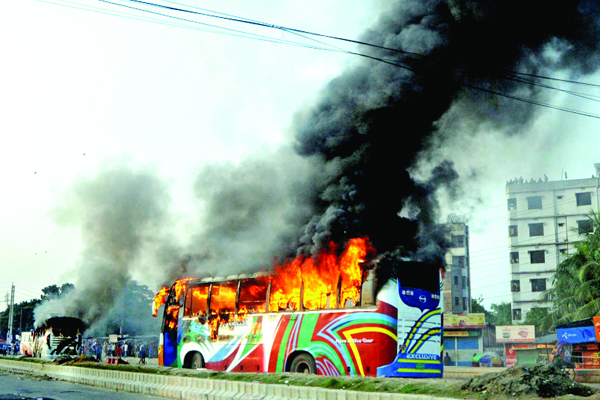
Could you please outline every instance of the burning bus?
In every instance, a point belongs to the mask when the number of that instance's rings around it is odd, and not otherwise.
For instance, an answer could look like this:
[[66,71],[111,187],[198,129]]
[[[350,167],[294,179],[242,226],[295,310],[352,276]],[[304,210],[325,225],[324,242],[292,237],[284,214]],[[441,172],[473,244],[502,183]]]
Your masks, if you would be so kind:
[[85,323],[79,318],[64,316],[57,316],[46,319],[36,330],[33,335],[33,356],[43,358],[55,358],[62,355],[78,355],[82,344],[82,335],[86,327]]
[[441,269],[420,263],[405,261],[397,273],[379,280],[375,263],[365,263],[364,259],[369,249],[368,239],[351,239],[342,253],[338,255],[332,245],[315,258],[299,257],[287,263],[275,266],[273,272],[199,279],[187,278],[178,280],[170,287],[164,287],[155,297],[153,312],[155,317],[160,306],[164,304],[163,322],[159,342],[159,365],[188,368],[205,368],[221,371],[250,372],[298,372],[337,376],[442,377],[442,322]]

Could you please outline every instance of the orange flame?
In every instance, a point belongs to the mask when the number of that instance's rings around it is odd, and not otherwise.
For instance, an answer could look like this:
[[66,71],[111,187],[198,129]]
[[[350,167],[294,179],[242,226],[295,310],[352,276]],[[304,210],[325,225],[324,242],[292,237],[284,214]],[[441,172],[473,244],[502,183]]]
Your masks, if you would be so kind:
[[168,294],[170,289],[166,286],[164,286],[157,294],[154,298],[153,300],[152,309],[152,313],[153,317],[157,317],[158,310],[161,306],[165,304],[167,297]]
[[[366,237],[349,240],[342,254],[338,257],[336,245],[332,242],[315,258],[299,256],[290,261],[274,266],[274,273],[269,276],[258,277],[242,281],[236,319],[243,322],[248,312],[265,312],[267,308],[265,300],[268,282],[271,281],[270,296],[268,300],[269,311],[274,312],[282,310],[299,310],[301,293],[304,301],[303,309],[315,309],[345,307],[348,302],[353,306],[358,304],[361,286],[366,276],[360,265],[364,262],[368,254],[374,251]],[[208,320],[212,341],[217,339],[219,325],[231,322],[236,310],[237,282],[227,282],[222,284],[213,283]],[[193,314],[206,315],[206,304],[208,293],[207,289],[193,291]],[[169,289],[165,287],[154,297],[153,314],[156,317],[156,311],[166,300]],[[179,279],[174,285],[176,302],[185,290],[187,282],[194,278]],[[169,306],[167,312],[169,321],[175,320],[180,306]],[[186,304],[186,316],[191,309],[190,305]]]
[[[167,302],[168,295],[170,292],[170,287],[164,286],[156,295],[153,300],[153,304],[152,313],[153,317],[157,317],[158,309]],[[184,278],[176,281],[174,285],[176,299],[174,300],[178,301],[181,295],[184,291],[186,286],[185,283],[195,278]]]

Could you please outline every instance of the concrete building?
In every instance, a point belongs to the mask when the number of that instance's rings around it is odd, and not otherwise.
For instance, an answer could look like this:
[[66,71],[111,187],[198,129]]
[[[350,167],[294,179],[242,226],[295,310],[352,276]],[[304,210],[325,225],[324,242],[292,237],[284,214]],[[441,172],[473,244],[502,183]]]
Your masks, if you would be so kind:
[[542,180],[526,182],[521,179],[509,182],[506,187],[508,214],[509,255],[512,299],[511,303],[513,324],[523,322],[528,311],[535,307],[542,308],[551,307],[551,304],[540,300],[540,295],[552,286],[552,278],[558,265],[574,248],[574,244],[584,239],[586,234],[592,228],[588,216],[593,211],[598,212],[599,192],[600,164],[595,164],[596,174],[590,178],[555,181]]
[[446,255],[446,260],[447,266],[443,281],[444,312],[456,314],[462,314],[471,312],[471,296],[470,273],[469,246],[469,235],[468,226],[463,223],[450,223],[444,225],[449,229],[448,238],[451,242],[451,247]]

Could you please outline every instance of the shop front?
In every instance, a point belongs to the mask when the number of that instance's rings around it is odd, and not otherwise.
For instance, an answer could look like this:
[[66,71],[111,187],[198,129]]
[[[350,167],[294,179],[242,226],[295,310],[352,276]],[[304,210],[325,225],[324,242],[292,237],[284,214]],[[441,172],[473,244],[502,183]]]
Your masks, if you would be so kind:
[[557,326],[557,331],[558,343],[553,352],[553,355],[561,357],[564,362],[573,365],[575,369],[600,369],[600,352],[598,343],[600,334],[600,317],[591,318]]
[[472,360],[473,356],[483,352],[483,340],[482,329],[485,328],[485,316],[482,312],[472,314],[444,314],[444,353],[445,365],[454,366],[473,366]]
[[540,351],[535,342],[535,327],[532,325],[513,325],[509,326],[496,326],[496,343],[504,343],[504,350],[506,361],[506,366],[509,367],[519,364],[523,364],[536,363],[539,358]]

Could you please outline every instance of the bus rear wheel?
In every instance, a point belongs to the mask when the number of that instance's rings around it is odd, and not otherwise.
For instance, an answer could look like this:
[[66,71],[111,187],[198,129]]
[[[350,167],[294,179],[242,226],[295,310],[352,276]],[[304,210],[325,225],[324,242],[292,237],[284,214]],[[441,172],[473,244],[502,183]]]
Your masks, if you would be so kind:
[[193,356],[190,363],[190,367],[191,369],[195,369],[204,368],[205,366],[204,360],[201,354],[196,352]]
[[303,373],[308,374],[317,374],[316,364],[312,356],[308,354],[304,353],[296,356],[293,360],[290,369],[291,372]]

